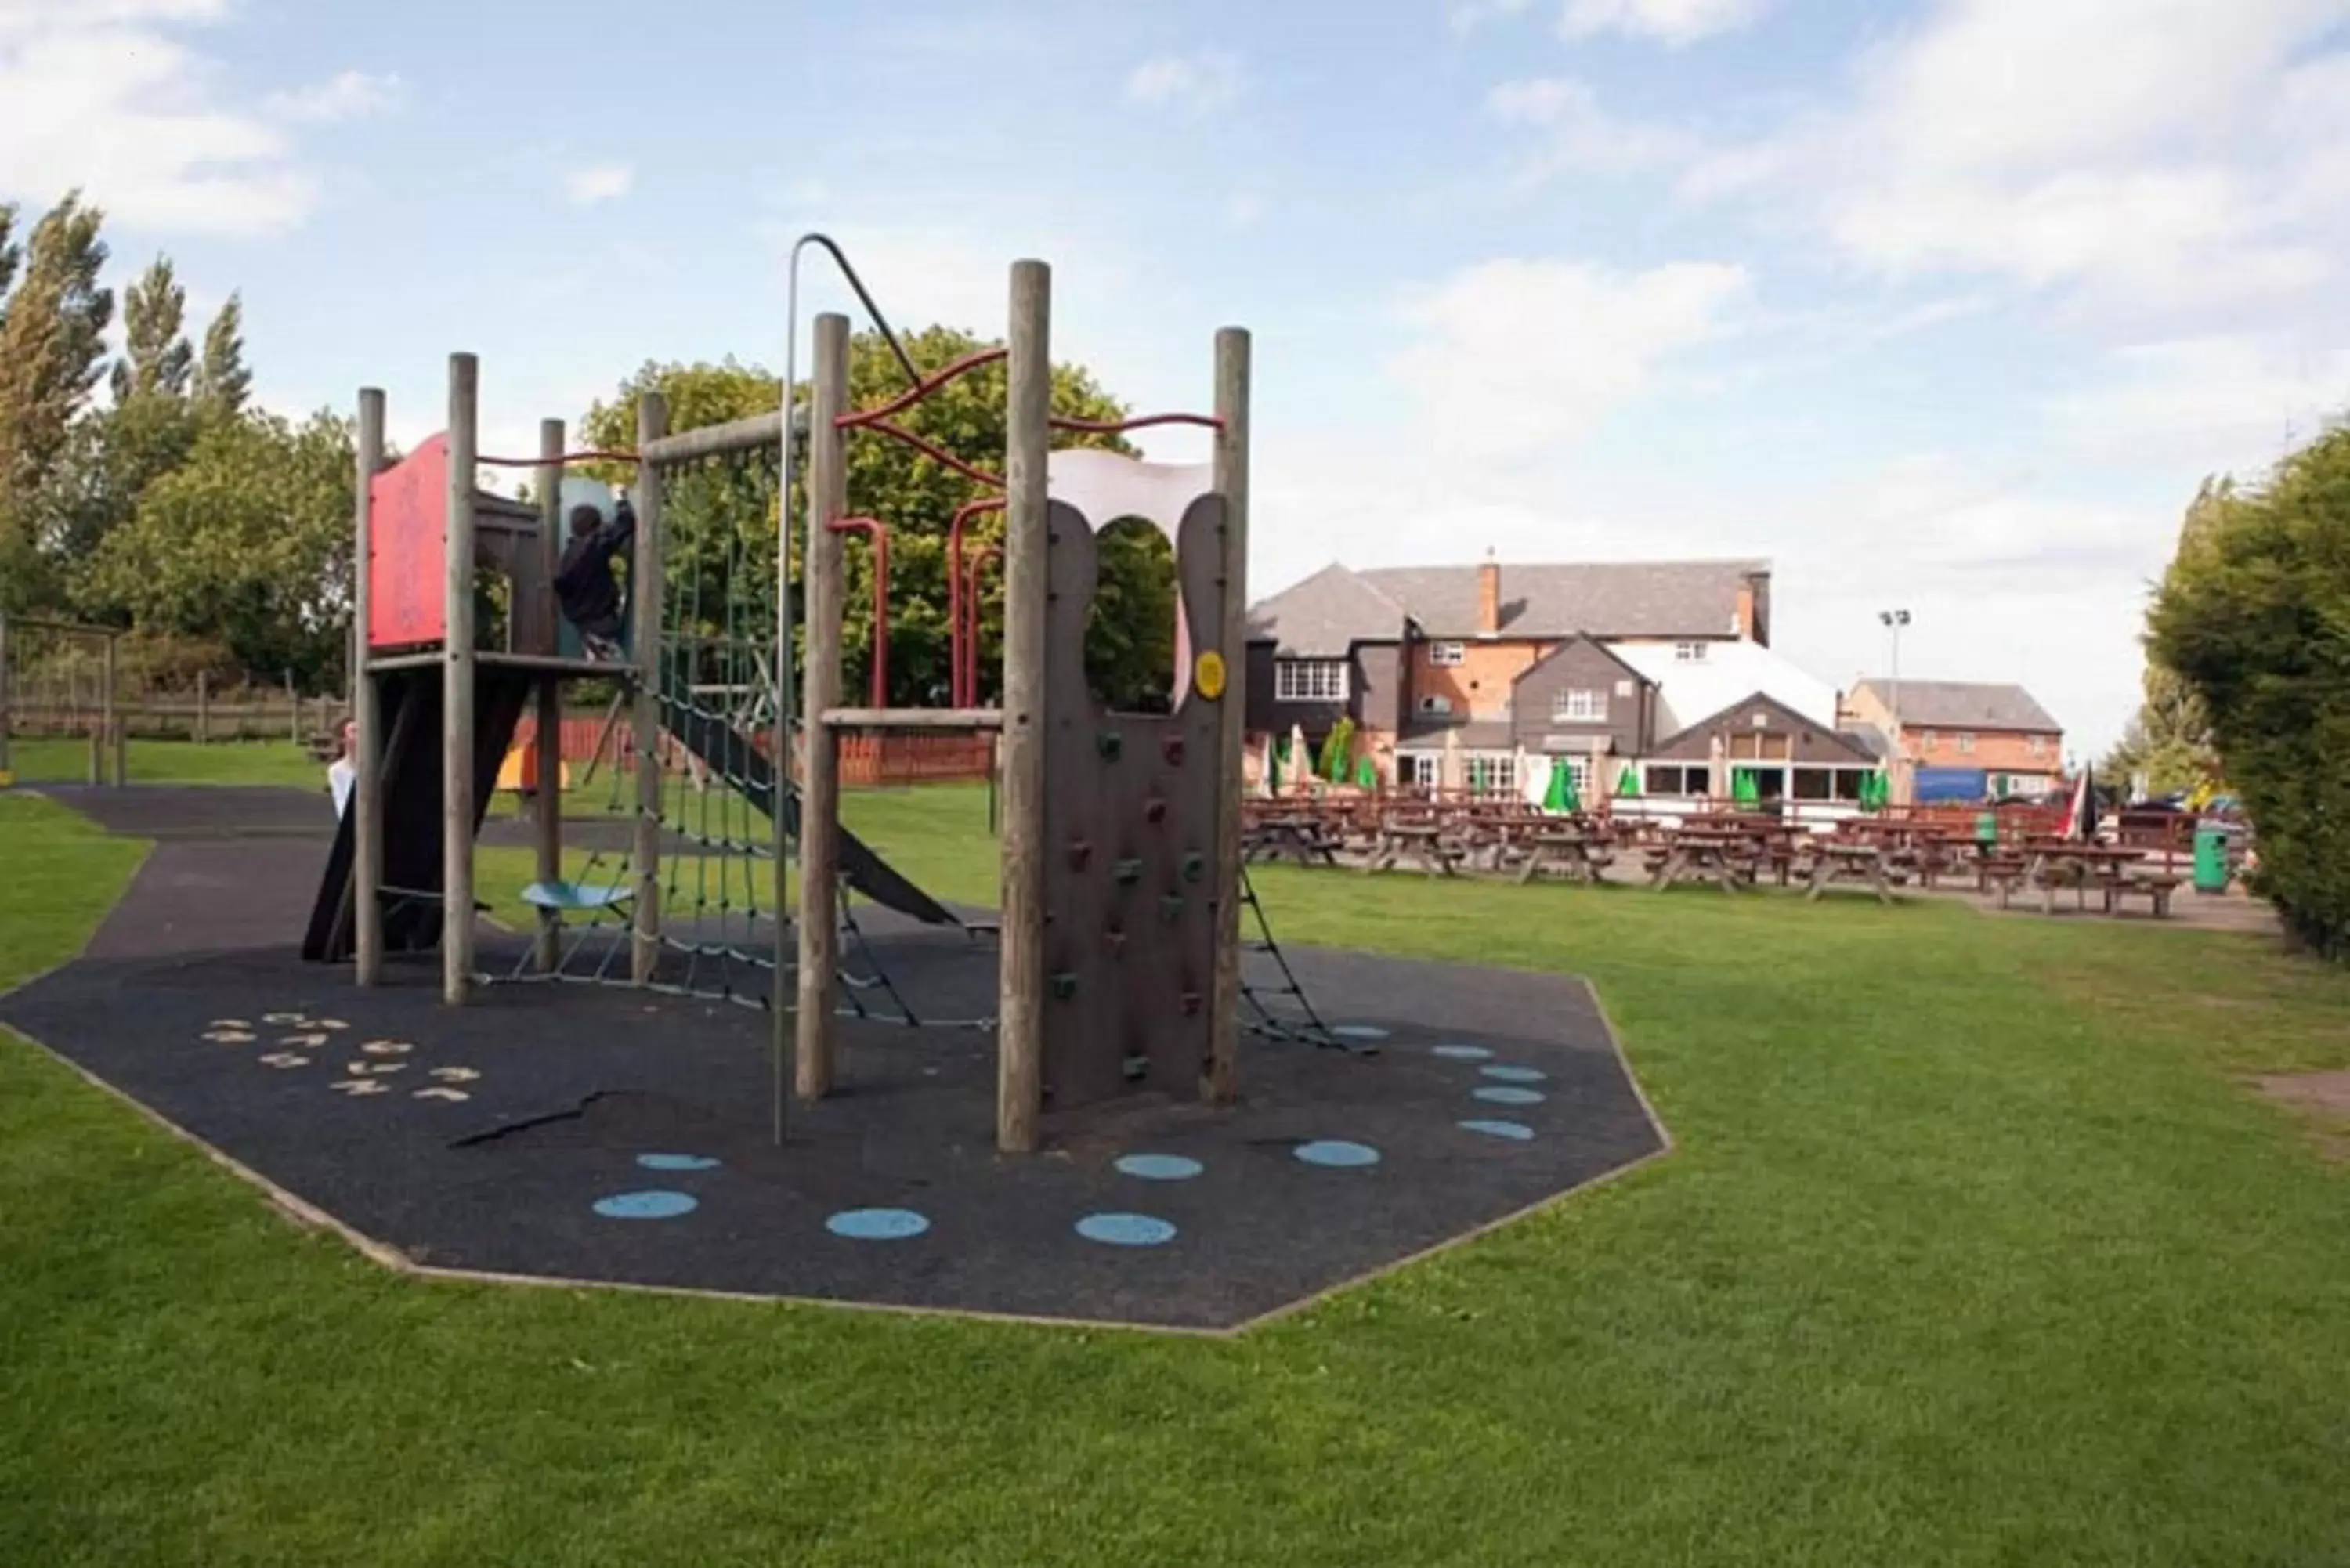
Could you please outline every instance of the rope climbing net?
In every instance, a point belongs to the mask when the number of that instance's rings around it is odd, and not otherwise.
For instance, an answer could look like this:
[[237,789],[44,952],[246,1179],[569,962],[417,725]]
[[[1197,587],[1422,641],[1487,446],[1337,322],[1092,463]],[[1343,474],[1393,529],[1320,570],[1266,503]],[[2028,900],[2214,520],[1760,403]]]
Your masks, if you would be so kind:
[[[633,732],[618,724],[629,693],[624,691],[605,728],[619,738],[603,819],[570,833],[583,846],[558,886],[536,885],[525,898],[565,924],[555,967],[539,971],[527,954],[514,977],[629,983],[639,882],[633,850],[635,823],[650,815],[657,833],[660,956],[651,989],[767,1008],[791,1002],[789,974],[777,975],[778,923],[790,918],[777,904],[775,811],[789,794],[773,753],[779,694],[775,652],[779,455],[771,445],[661,463],[662,600],[652,697],[660,719],[653,755],[639,757]],[[842,925],[857,963],[842,968],[843,1009],[856,1014],[911,1023],[912,1013],[871,954],[844,899]],[[659,789],[646,793],[636,776],[647,765],[659,771]]]

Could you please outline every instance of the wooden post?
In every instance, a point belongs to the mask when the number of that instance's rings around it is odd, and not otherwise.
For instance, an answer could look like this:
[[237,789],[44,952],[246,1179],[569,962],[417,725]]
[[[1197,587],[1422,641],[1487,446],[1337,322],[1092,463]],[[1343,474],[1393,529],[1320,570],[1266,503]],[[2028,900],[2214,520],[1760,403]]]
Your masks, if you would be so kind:
[[[383,465],[386,406],[382,390],[366,388],[359,392],[355,493],[353,610],[358,666],[353,686],[355,738],[353,794],[348,807],[353,817],[352,891],[356,950],[355,982],[363,988],[380,983],[383,953],[382,907],[379,891],[382,879],[381,722],[377,680],[368,670],[370,617],[371,480]],[[208,732],[207,686],[199,679],[199,724]]]
[[[638,524],[633,545],[629,583],[636,680],[633,722],[639,807],[633,835],[632,857],[636,877],[631,973],[635,984],[650,984],[659,964],[660,933],[659,857],[664,787],[660,765],[658,693],[662,649],[661,489],[658,467],[648,461],[639,466],[636,502]],[[657,391],[642,392],[638,406],[638,446],[640,452],[667,432],[665,400]]]
[[1214,409],[1220,423],[1214,445],[1212,483],[1226,503],[1222,577],[1223,617],[1220,642],[1227,674],[1222,702],[1214,884],[1215,913],[1208,1060],[1201,1087],[1203,1100],[1227,1106],[1236,1097],[1243,954],[1241,945],[1242,811],[1247,661],[1247,568],[1251,337],[1245,329],[1227,327],[1215,337]]
[[[199,670],[196,679],[196,708],[194,724],[194,740],[199,744],[208,743],[210,738],[209,706],[209,671]],[[359,655],[364,659],[364,629],[362,625],[359,634],[360,641]]]
[[795,1087],[801,1099],[816,1100],[830,1092],[834,1075],[834,994],[837,965],[838,741],[823,716],[839,699],[845,593],[842,538],[829,525],[846,514],[847,474],[844,438],[835,421],[848,410],[849,323],[845,316],[827,312],[814,321],[814,358],[807,494],[808,516],[804,550],[806,667],[801,686],[805,762],[800,825],[800,898],[795,1004]]
[[[559,679],[549,675],[537,687],[534,756],[536,778],[535,819],[537,881],[551,883],[562,879],[562,808],[561,689]],[[541,423],[541,462],[535,476],[540,501],[540,587],[551,599],[561,551],[564,421],[549,419]],[[535,961],[540,973],[552,974],[561,966],[562,919],[558,909],[540,909]],[[535,651],[552,656],[558,651],[560,616],[551,601],[541,607],[546,633]]]
[[100,774],[107,770],[106,754],[111,754],[111,785],[119,788],[124,786],[124,762],[117,688],[119,670],[118,649],[119,639],[115,634],[106,633],[102,646],[100,734],[105,754],[94,750],[92,763],[92,784],[108,782]]
[[1050,387],[1050,269],[1033,258],[1014,263],[1010,287],[1005,513],[1003,560],[1004,607],[1001,829],[1001,911],[997,1143],[1001,1151],[1024,1154],[1038,1147],[1043,1090],[1044,891],[1046,735],[1044,727],[1048,592],[1047,457]]
[[303,740],[300,722],[300,701],[292,670],[288,669],[285,673],[284,684],[289,710],[288,727],[288,739],[298,746]]
[[475,357],[462,353],[450,356],[444,602],[442,780],[443,920],[442,943],[444,1002],[456,1006],[467,1000],[474,968],[473,858],[475,709],[474,494],[477,464],[479,369]]

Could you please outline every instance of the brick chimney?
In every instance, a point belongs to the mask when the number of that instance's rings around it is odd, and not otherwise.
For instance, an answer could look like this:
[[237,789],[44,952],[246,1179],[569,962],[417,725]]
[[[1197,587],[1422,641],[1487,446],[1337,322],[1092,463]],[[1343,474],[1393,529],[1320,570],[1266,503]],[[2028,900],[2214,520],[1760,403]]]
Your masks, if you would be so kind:
[[1500,607],[1501,604],[1500,568],[1491,548],[1479,568],[1478,630],[1481,636],[1490,637],[1497,635],[1500,629]]
[[1738,637],[1744,640],[1756,640],[1756,599],[1753,581],[1750,578],[1741,581],[1736,592],[1733,629]]

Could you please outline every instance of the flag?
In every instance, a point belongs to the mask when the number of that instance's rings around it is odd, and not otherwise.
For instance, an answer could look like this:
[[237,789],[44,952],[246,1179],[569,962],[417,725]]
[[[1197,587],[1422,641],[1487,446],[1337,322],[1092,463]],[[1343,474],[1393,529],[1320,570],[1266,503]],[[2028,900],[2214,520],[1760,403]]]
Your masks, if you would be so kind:
[[2059,831],[2062,837],[2085,841],[2094,836],[2095,826],[2095,807],[2091,769],[2085,766],[2075,783]]

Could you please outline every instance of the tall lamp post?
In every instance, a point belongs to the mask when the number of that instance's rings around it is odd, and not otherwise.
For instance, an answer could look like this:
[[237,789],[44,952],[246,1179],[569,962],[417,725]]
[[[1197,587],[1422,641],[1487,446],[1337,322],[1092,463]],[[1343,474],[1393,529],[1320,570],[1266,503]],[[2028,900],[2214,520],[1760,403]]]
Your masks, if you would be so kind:
[[1906,607],[1879,611],[1880,623],[1887,629],[1891,644],[1889,697],[1894,757],[1894,774],[1897,791],[1907,796],[1908,791],[1902,785],[1903,764],[1908,761],[1900,715],[1900,676],[1899,651],[1901,630],[1911,623],[1911,614]]

